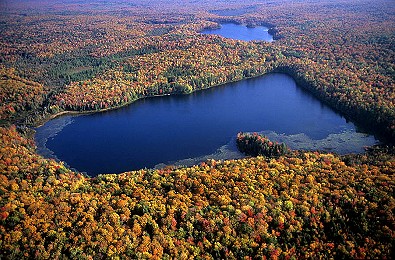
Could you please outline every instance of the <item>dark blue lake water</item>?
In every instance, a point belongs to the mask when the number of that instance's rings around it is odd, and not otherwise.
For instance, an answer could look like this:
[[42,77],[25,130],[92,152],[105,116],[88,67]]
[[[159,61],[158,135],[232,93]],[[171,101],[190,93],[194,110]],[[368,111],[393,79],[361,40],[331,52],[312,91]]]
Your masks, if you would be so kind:
[[242,156],[236,150],[233,140],[239,131],[262,131],[272,139],[285,142],[294,149],[320,149],[343,153],[364,151],[362,147],[376,143],[374,137],[356,132],[355,126],[297,86],[292,78],[283,74],[270,74],[261,77],[237,82],[187,95],[158,97],[140,100],[127,107],[112,111],[86,115],[61,117],[48,122],[43,126],[37,129],[36,140],[40,153],[48,157],[56,157],[65,162],[71,167],[94,176],[100,173],[118,173],[135,169],[150,168],[162,163],[174,163],[184,159],[193,158],[180,163],[183,164],[193,163],[210,158],[236,158]]
[[230,38],[234,39],[247,41],[258,40],[263,40],[269,42],[273,42],[273,37],[268,33],[268,28],[262,26],[252,27],[254,28],[247,27],[243,25],[239,25],[231,23],[227,23],[225,24],[221,24],[221,28],[217,29],[205,29],[200,33],[207,34],[213,34],[220,35],[226,38]]

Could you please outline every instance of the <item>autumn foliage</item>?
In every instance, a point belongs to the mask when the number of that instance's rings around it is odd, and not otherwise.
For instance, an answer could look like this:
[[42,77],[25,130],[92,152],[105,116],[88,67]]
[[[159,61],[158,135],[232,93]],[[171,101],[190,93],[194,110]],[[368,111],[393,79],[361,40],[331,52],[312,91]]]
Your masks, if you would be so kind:
[[243,133],[241,132],[237,134],[236,142],[238,150],[243,153],[247,155],[258,156],[258,155],[270,157],[274,157],[286,154],[289,150],[284,142],[280,144],[277,142],[273,142],[269,140],[266,136],[256,133]]
[[[394,54],[391,45],[394,35],[394,7],[390,1],[338,1],[333,3],[322,0],[318,3],[296,3],[284,0],[276,0],[277,4],[261,3],[254,5],[255,1],[251,0],[249,12],[236,16],[226,17],[215,14],[211,10],[236,10],[245,6],[218,1],[215,6],[205,3],[198,6],[188,1],[183,4],[190,7],[185,9],[174,3],[163,4],[163,12],[149,14],[142,7],[131,7],[124,9],[126,14],[113,14],[105,8],[103,12],[95,15],[77,13],[73,15],[37,14],[15,18],[13,13],[0,18],[4,25],[0,30],[5,37],[0,38],[2,62],[8,67],[14,67],[20,77],[50,86],[52,92],[48,97],[46,109],[39,109],[44,116],[64,111],[80,111],[108,109],[128,104],[139,98],[168,94],[181,94],[275,71],[285,72],[293,76],[299,84],[351,119],[391,141],[395,138]],[[219,22],[230,22],[243,23],[251,26],[263,24],[269,26],[276,40],[273,44],[259,41],[247,42],[228,39],[213,35],[203,35],[198,32],[205,28],[216,28]],[[177,13],[165,11],[166,7],[172,9],[179,7]],[[74,11],[75,6],[67,6]]]
[[2,257],[21,258],[56,258],[60,257],[85,258],[92,256],[103,258],[121,256],[131,258],[227,258],[238,259],[246,257],[295,258],[321,257],[352,258],[389,258],[393,250],[394,232],[394,157],[377,166],[367,164],[347,165],[337,155],[305,152],[274,159],[266,159],[262,157],[224,161],[210,161],[188,168],[167,168],[160,170],[143,170],[119,174],[101,175],[95,178],[88,178],[72,172],[61,164],[41,158],[35,154],[33,143],[19,134],[15,128],[1,128],[0,236]]
[[[85,1],[54,1],[48,9],[46,0],[33,12],[26,1],[7,1],[0,17],[0,173],[0,259],[108,258],[199,259],[250,259],[254,258],[291,259],[318,258],[388,259],[392,257],[395,234],[394,208],[395,160],[393,148],[376,148],[366,154],[341,156],[317,152],[295,152],[283,154],[287,149],[258,135],[239,135],[240,146],[247,148],[254,143],[253,154],[276,155],[272,158],[260,157],[221,161],[212,160],[187,168],[166,167],[159,170],[147,169],[119,174],[100,175],[92,178],[70,170],[63,163],[43,158],[36,153],[31,129],[27,127],[44,121],[60,112],[75,111],[98,111],[123,106],[141,98],[172,94],[183,94],[271,72],[282,72],[291,75],[299,85],[346,116],[392,143],[395,139],[394,24],[395,7],[392,1],[343,0],[293,1],[284,0],[264,1],[182,1],[151,1],[134,5],[126,1],[92,7]],[[198,33],[205,28],[216,28],[221,21],[268,26],[276,41],[270,43],[258,41],[246,42]],[[221,11],[235,14],[221,17]]]
[[25,116],[33,111],[38,109],[42,104],[44,97],[45,92],[44,88],[41,84],[24,79],[16,75],[14,69],[8,69],[0,65],[0,121],[11,121],[19,118],[22,113]]

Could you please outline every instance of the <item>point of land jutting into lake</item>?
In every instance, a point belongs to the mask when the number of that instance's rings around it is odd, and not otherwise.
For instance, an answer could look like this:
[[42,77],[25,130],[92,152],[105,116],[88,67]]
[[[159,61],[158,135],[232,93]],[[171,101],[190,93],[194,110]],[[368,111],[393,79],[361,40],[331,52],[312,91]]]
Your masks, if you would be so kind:
[[[121,109],[91,115],[59,117],[36,129],[36,140],[44,155],[52,155],[65,162],[71,167],[94,176],[100,173],[118,173],[130,170],[136,170],[146,167],[151,168],[160,163],[169,164],[176,161],[204,156],[214,153],[223,146],[233,141],[239,131],[250,132],[272,131],[283,136],[294,137],[301,135],[295,140],[287,139],[287,143],[291,148],[332,151],[342,154],[347,153],[364,152],[364,147],[376,144],[375,138],[362,133],[358,134],[354,125],[296,85],[292,78],[283,74],[272,74],[260,77],[237,82],[187,95],[156,97],[140,101]],[[273,137],[273,141],[279,141],[280,136]],[[222,154],[220,159],[231,159]],[[339,138],[331,138],[330,134],[340,136]],[[233,144],[233,152],[238,151]],[[64,129],[57,127],[64,124]]]

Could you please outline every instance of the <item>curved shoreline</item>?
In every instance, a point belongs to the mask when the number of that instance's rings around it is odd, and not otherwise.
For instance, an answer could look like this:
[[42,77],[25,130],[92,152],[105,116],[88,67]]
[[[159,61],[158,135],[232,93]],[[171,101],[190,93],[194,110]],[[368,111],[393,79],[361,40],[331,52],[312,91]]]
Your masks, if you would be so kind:
[[336,107],[330,102],[329,98],[324,96],[303,78],[301,78],[294,73],[291,67],[287,66],[277,66],[269,71],[249,77],[245,77],[241,79],[237,79],[194,90],[189,93],[172,93],[160,94],[140,97],[118,106],[110,107],[104,109],[83,111],[62,111],[55,114],[51,114],[37,121],[38,122],[31,127],[36,128],[43,126],[46,122],[64,115],[80,115],[98,113],[119,109],[130,105],[139,100],[150,98],[161,97],[173,95],[188,95],[197,92],[241,81],[265,76],[266,75],[278,73],[290,76],[297,84],[297,86],[308,92],[321,102],[325,104],[345,118],[375,137],[381,142],[387,143],[391,143],[389,135],[385,130],[378,131],[377,127],[373,126],[378,124],[370,120],[366,123],[366,118],[363,117],[364,121],[352,115],[354,111],[344,111]]
[[[53,158],[53,153],[45,153],[45,152],[49,150],[45,150],[45,138],[47,138],[47,140],[52,140],[48,137],[51,133],[52,137],[56,134],[56,131],[60,132],[61,127],[69,122],[71,122],[74,120],[86,120],[82,118],[76,119],[75,115],[82,114],[86,114],[107,111],[111,109],[117,109],[116,107],[112,107],[112,108],[103,109],[100,111],[63,111],[53,115],[47,118],[63,117],[52,121],[47,124],[43,127],[39,129],[35,129],[37,130],[36,138],[35,140],[38,147],[37,152],[45,157],[46,154],[48,155],[52,155],[51,158]],[[292,77],[291,77],[284,73],[265,73],[261,78],[257,78],[240,83],[238,83],[233,86],[239,86],[239,84],[245,85],[247,86],[251,84],[252,82],[256,82],[256,80],[258,80],[257,82],[261,82],[261,80],[265,80],[266,78],[279,77],[284,78],[288,81],[293,81],[293,87],[300,89],[298,90],[306,93],[304,95],[309,94],[310,98],[315,99],[308,91],[304,91],[304,89],[299,86],[295,85],[295,82]],[[326,150],[326,152],[332,152],[330,151],[340,154],[345,154],[344,151],[337,150],[337,145],[335,144],[335,140],[333,140],[333,145],[330,146],[325,144],[321,145],[322,144],[315,144],[312,149],[312,150],[316,150],[320,149],[317,147],[323,147],[322,150]],[[143,105],[143,106],[151,101],[155,102],[154,99],[150,99],[152,100],[142,100],[142,102],[138,102],[136,105],[126,108],[126,110],[122,109],[120,112],[115,112],[115,114],[122,113],[124,112],[122,111],[130,111],[135,110],[136,107],[139,107],[139,105]],[[357,150],[352,150],[351,153],[362,153],[364,152],[363,147],[377,144],[376,142],[372,141],[368,142],[370,143],[365,143],[361,146],[358,147]],[[156,160],[155,163],[159,163],[172,164],[172,161],[168,160],[170,161],[164,160],[162,162],[160,157],[159,160]],[[294,150],[300,150],[298,149],[306,150],[310,150],[311,144],[306,146],[298,146],[302,148],[297,148]],[[112,113],[104,113],[93,117],[103,117],[110,116],[111,118]],[[229,85],[219,84],[223,86],[218,88],[220,89],[225,89],[229,86],[232,90],[232,85],[230,82]],[[309,144],[313,142],[312,140],[304,138],[305,142],[303,142]],[[283,91],[282,88],[276,88],[279,94],[280,93],[284,93],[284,89]],[[188,96],[181,96],[175,97],[178,100],[179,98],[181,99],[185,98],[189,99]],[[174,98],[174,97],[169,97],[171,98],[155,99],[156,100],[168,100]],[[73,135],[69,135],[71,139],[67,142],[69,143],[74,141],[71,140],[74,139]],[[189,158],[192,159],[188,161],[196,161],[200,159],[198,158]],[[280,132],[275,135],[284,138],[281,134],[283,132]],[[210,93],[214,92],[218,89],[214,89],[207,91]],[[190,97],[192,98],[202,93],[197,93],[199,94],[194,94]],[[233,159],[231,158],[227,158],[226,156],[222,156],[224,157],[220,159]],[[319,141],[322,142],[328,143],[328,140],[323,140]],[[316,99],[316,104],[320,104],[320,101]],[[355,138],[355,142],[359,142],[359,138]],[[205,157],[209,158],[210,154],[206,153],[208,154],[203,157]],[[288,139],[292,141],[292,137],[287,137]],[[299,132],[303,132],[303,128],[301,128]],[[177,157],[182,159],[184,155]],[[52,141],[48,141],[52,144],[54,144],[54,142]],[[111,140],[110,136],[107,137],[107,139]],[[259,99],[255,101],[259,104]],[[220,137],[222,133],[219,133],[218,137]],[[110,125],[107,131],[111,129]],[[300,142],[301,138],[299,138],[298,140],[300,144]],[[169,95],[167,94],[163,94],[165,95],[160,95],[162,96]],[[155,120],[153,117],[150,121]],[[265,129],[264,127],[262,128],[256,130]],[[369,137],[373,140],[374,140],[372,136]],[[337,117],[341,117],[338,113]],[[89,146],[89,142],[85,144]],[[355,129],[350,131],[355,132]],[[277,140],[273,138],[274,141],[278,141]],[[126,105],[122,106],[119,107],[125,107]],[[342,147],[343,146],[339,146],[339,149]],[[261,85],[257,85],[258,88]],[[218,96],[219,99],[222,96]],[[143,149],[142,145],[140,149]],[[329,150],[328,147],[332,147]],[[100,168],[98,168],[98,171],[100,171]],[[107,171],[112,171],[108,169]],[[354,145],[351,146],[354,148]],[[151,96],[149,97],[153,97],[155,96]],[[137,101],[138,99],[134,100]],[[318,116],[317,121],[319,118]],[[144,164],[143,166],[140,167],[144,167]],[[259,90],[259,88],[256,89]],[[137,124],[136,127],[138,127]],[[339,132],[334,132],[337,133]]]
[[38,121],[38,123],[33,125],[33,128],[37,128],[42,126],[49,121],[58,117],[68,115],[76,115],[91,114],[104,112],[119,109],[127,106],[130,105],[135,102],[142,99],[154,97],[158,97],[169,96],[173,94],[163,94],[161,95],[157,95],[146,97],[138,98],[136,99],[121,105],[98,110],[80,111],[72,111],[68,110],[59,112],[54,114],[51,114]]
[[286,73],[272,71],[261,74],[255,76],[247,77],[241,79],[229,81],[222,83],[194,90],[189,93],[169,93],[158,95],[147,96],[138,98],[131,101],[118,106],[111,107],[103,109],[96,110],[82,111],[72,111],[68,110],[59,112],[55,114],[51,114],[38,121],[38,123],[33,125],[32,128],[37,128],[43,126],[47,122],[58,117],[66,115],[80,115],[98,113],[119,109],[130,105],[140,100],[151,98],[168,96],[181,95],[189,95],[193,93],[225,85],[241,81],[260,77],[274,73],[280,73],[285,74],[292,77],[296,81],[293,76]]
[[385,129],[379,129],[382,131],[378,131],[377,122],[373,122],[369,119],[367,123],[367,118],[360,119],[353,115],[354,111],[343,111],[342,109],[338,108],[331,103],[329,97],[326,97],[312,86],[306,79],[300,77],[288,66],[277,66],[269,71],[249,77],[245,77],[241,79],[232,80],[198,89],[193,90],[188,93],[170,93],[147,96],[140,97],[118,106],[110,107],[104,109],[83,111],[62,111],[55,114],[51,114],[37,121],[31,128],[37,128],[43,126],[46,122],[64,115],[80,115],[98,113],[119,109],[130,105],[139,100],[150,98],[161,97],[173,95],[188,95],[197,92],[241,81],[265,76],[266,75],[278,73],[290,76],[297,84],[297,86],[308,92],[321,102],[327,105],[336,112],[350,121],[363,130],[376,137],[381,143],[391,143],[390,134],[385,132]]

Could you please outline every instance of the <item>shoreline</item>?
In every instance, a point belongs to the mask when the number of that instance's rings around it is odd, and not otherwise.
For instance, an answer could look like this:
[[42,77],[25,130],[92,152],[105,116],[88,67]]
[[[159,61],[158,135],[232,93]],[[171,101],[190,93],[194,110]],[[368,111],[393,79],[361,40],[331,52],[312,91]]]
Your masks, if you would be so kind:
[[[39,120],[37,124],[33,124],[30,128],[32,129],[37,128],[42,126],[49,121],[58,117],[68,115],[80,115],[98,113],[119,109],[125,107],[134,103],[140,100],[150,98],[170,96],[181,95],[189,95],[193,93],[210,89],[216,87],[223,86],[229,84],[234,83],[245,80],[261,77],[271,74],[284,74],[289,76],[296,81],[294,77],[284,72],[269,71],[271,72],[266,72],[255,76],[247,77],[240,79],[229,81],[223,83],[217,84],[199,89],[194,90],[189,93],[172,93],[160,94],[149,96],[139,98],[118,106],[98,110],[82,111],[72,111],[68,110],[59,112],[55,114],[50,114],[50,115]],[[321,99],[320,102],[324,102]]]
[[[38,128],[42,126],[46,123],[52,120],[61,116],[70,115],[80,115],[98,113],[114,110],[127,106],[143,98],[139,98],[137,99],[119,106],[106,108],[104,109],[97,110],[83,111],[72,111],[68,110],[59,112],[55,114],[51,114],[48,116],[38,121],[38,123],[33,125],[32,128]],[[166,94],[169,95],[171,94]],[[166,95],[161,95],[164,96]]]
[[320,102],[329,106],[333,110],[338,113],[347,120],[351,122],[358,127],[362,128],[363,131],[373,136],[382,143],[387,144],[391,144],[390,140],[384,135],[377,131],[372,131],[371,126],[363,124],[359,119],[354,117],[345,111],[342,111],[334,106],[311,86],[306,82],[301,79],[289,71],[283,70],[285,69],[281,67],[273,68],[269,71],[264,72],[257,75],[248,77],[244,77],[241,79],[237,79],[194,90],[189,93],[168,93],[142,97],[135,99],[121,105],[116,106],[103,109],[96,110],[82,111],[72,111],[68,110],[59,112],[55,114],[51,114],[41,119],[37,120],[37,122],[28,127],[33,130],[42,126],[49,121],[62,116],[69,115],[81,115],[105,112],[118,109],[123,108],[143,99],[159,97],[179,95],[189,95],[196,92],[202,91],[216,87],[225,86],[225,85],[242,81],[256,78],[261,77],[272,74],[283,74],[288,76],[292,78],[296,83],[298,87],[306,91],[312,95]]
[[[67,116],[79,115],[104,112],[121,108],[125,107],[141,99],[157,97],[170,96],[171,94],[166,93],[161,95],[154,95],[135,99],[132,101],[116,107],[110,107],[105,109],[90,111],[62,111],[47,117],[45,122],[49,122],[50,120],[64,116],[65,120],[68,120]],[[297,150],[312,151],[321,150],[321,151],[340,154],[348,154],[348,153],[338,152],[335,146],[321,145],[320,143],[324,142],[329,143],[329,140],[316,140],[315,143],[308,146],[295,148],[293,147],[291,148]],[[264,77],[272,75],[282,75],[294,80],[294,77],[286,73],[278,72],[267,72],[255,77],[247,77],[222,84],[213,85],[209,87],[202,89],[196,89],[192,92],[183,94],[179,93],[174,93],[173,95],[179,95],[181,96],[191,94],[198,91],[212,88],[218,86],[226,87],[226,84],[252,79],[253,80],[259,77]],[[275,133],[275,136],[279,138],[287,138],[290,140],[295,140],[299,142],[303,140],[308,143],[313,143],[313,140],[303,137],[293,135],[289,136],[282,135],[278,133]],[[188,158],[183,160],[179,160],[182,165],[182,161],[188,162],[188,164],[193,165],[192,161],[196,161],[201,158]],[[40,148],[45,148],[45,144],[39,146],[40,142],[39,143],[36,138],[36,145]],[[38,148],[37,153],[45,157],[46,157],[45,153],[40,152]],[[353,151],[349,153],[362,153],[365,152],[361,150],[357,152]],[[207,157],[204,159],[209,159],[211,154],[206,155],[200,157]],[[224,157],[220,159],[227,160],[231,159],[233,158]],[[50,128],[54,124],[50,124],[44,129]],[[171,165],[171,162],[166,162],[168,163],[162,165]],[[296,86],[302,89],[305,89],[301,86]],[[278,141],[283,142],[280,140],[273,139],[274,141]],[[287,141],[286,144],[291,146]],[[311,94],[308,90],[305,91]],[[45,123],[41,124],[42,127]],[[61,118],[60,121],[64,121]],[[298,137],[298,140],[294,139]],[[55,158],[51,156],[50,158]]]

